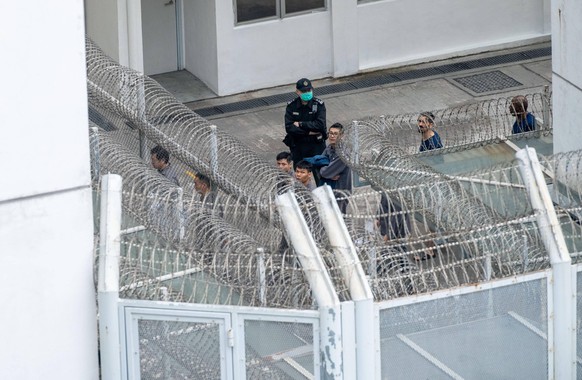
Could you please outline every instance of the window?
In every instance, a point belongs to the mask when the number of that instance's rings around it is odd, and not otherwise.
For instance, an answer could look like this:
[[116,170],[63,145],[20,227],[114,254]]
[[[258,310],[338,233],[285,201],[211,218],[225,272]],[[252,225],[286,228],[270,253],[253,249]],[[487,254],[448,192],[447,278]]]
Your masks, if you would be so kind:
[[292,14],[301,13],[317,10],[326,10],[326,0],[234,0],[236,12],[236,24],[261,20],[265,19],[282,18]]

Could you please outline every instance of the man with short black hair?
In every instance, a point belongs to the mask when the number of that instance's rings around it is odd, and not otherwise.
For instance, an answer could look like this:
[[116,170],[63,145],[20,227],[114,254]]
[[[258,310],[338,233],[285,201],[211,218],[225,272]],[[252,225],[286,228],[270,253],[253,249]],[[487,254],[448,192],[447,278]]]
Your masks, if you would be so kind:
[[329,164],[320,168],[320,172],[323,182],[328,184],[334,189],[352,191],[352,186],[351,169],[341,160],[336,151],[336,145],[343,134],[343,125],[339,123],[334,123],[329,129],[328,144],[322,155],[326,156],[329,160]]
[[295,171],[295,178],[309,190],[311,191],[316,188],[314,181],[312,179],[312,166],[308,161],[302,160],[297,163]]
[[177,173],[174,167],[170,165],[169,159],[170,157],[169,151],[158,145],[150,150],[151,158],[151,162],[153,167],[158,170],[158,172],[174,183],[175,185],[180,186]]
[[290,175],[291,176],[293,176],[293,161],[292,156],[290,152],[285,152],[285,151],[278,154],[277,153],[276,160],[277,166],[281,171]]
[[306,157],[310,157],[321,154],[325,148],[325,140],[327,139],[326,118],[326,109],[323,101],[317,98],[313,97],[313,87],[310,80],[305,77],[296,82],[296,90],[297,98],[287,104],[285,116],[285,124],[286,136],[283,141],[290,149],[295,165]]
[[345,192],[352,192],[352,174],[351,169],[339,156],[336,151],[337,142],[340,140],[343,134],[343,125],[340,123],[335,123],[329,128],[328,139],[328,144],[322,155],[329,159],[329,164],[320,168],[319,174],[323,182],[327,184],[334,190],[340,190],[344,192],[336,193],[337,202],[341,212],[345,214],[348,206],[348,202],[345,198]]
[[420,152],[436,149],[442,148],[443,146],[441,139],[437,132],[434,129],[434,124],[435,116],[430,112],[422,112],[417,119],[418,131],[422,136],[422,140],[419,149]]

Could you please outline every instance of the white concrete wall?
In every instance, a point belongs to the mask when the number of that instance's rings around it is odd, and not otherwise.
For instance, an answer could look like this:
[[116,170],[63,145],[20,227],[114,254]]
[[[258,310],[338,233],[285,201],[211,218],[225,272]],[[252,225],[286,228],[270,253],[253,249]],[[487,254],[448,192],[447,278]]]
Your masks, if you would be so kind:
[[[328,11],[235,27],[232,2],[217,2],[218,33],[218,66],[219,94],[223,95],[294,82],[299,77],[306,76],[314,79],[329,76],[342,76],[354,73],[469,54],[548,40],[550,11],[548,0],[492,0],[468,3],[464,0],[384,0],[357,4],[357,0],[329,0],[330,5]],[[301,32],[310,29],[310,38],[301,38]]]
[[330,76],[333,70],[332,55],[331,22],[329,11],[321,12],[234,27],[233,1],[217,1],[218,59],[218,95],[224,95],[295,82],[302,77],[320,78]]
[[[548,40],[550,33],[550,0],[489,0],[485,1],[449,0],[383,0],[360,3],[355,0],[328,0],[328,7],[326,11],[235,26],[233,1],[202,1],[184,0],[184,38],[186,67],[220,95],[224,95],[291,83],[304,76],[314,79],[332,76],[338,77],[372,70],[442,59]],[[127,33],[130,67],[140,70],[138,60],[142,61],[139,12],[134,10],[141,0],[117,0],[120,40],[124,29]],[[102,38],[93,39],[109,43],[108,31],[89,28],[90,35],[106,33]],[[92,14],[88,16],[88,21],[101,15],[94,3],[101,4],[96,0],[85,0],[91,3]],[[126,3],[127,19],[123,19],[121,3]],[[111,6],[113,0],[104,0],[100,7]],[[120,45],[120,58],[124,48]]]
[[197,1],[184,0],[183,5],[184,35],[188,37],[184,39],[184,46],[185,68],[200,79],[213,91],[218,92],[218,71],[217,48],[217,21],[215,5],[215,0]]
[[549,17],[549,6],[542,0],[496,0],[478,1],[456,0],[384,0],[375,2],[363,3],[358,6],[357,22],[359,34],[360,70],[367,70],[428,61],[523,44],[549,34],[546,21]]
[[52,2],[41,0],[4,2],[0,7],[0,25],[11,33],[2,36],[2,50],[11,57],[0,61],[0,72],[4,73],[0,111],[3,163],[0,178],[0,353],[0,379],[98,379],[96,315],[92,268],[93,227],[90,184],[85,67],[83,0]]
[[124,8],[121,9],[122,15],[118,7],[118,0],[85,0],[86,24],[86,33],[105,53],[118,62],[124,61],[126,66],[128,61],[127,56],[128,53],[126,43],[127,36],[124,30],[124,24],[120,25],[119,20],[120,16],[123,16]]
[[582,3],[578,0],[552,0],[552,66],[553,74],[552,78],[553,98],[554,151],[554,153],[582,149],[582,140],[579,136],[582,129],[579,114],[582,109],[582,49],[582,24],[580,18],[582,14]]
[[331,8],[332,36],[333,46],[332,53],[333,71],[332,76],[338,77],[355,74],[359,71],[359,35],[353,31],[359,30],[358,18],[353,16],[357,14],[357,0],[343,0],[334,2]]
[[124,66],[143,72],[144,68],[141,11],[141,0],[85,0],[85,6],[86,34],[109,56]]

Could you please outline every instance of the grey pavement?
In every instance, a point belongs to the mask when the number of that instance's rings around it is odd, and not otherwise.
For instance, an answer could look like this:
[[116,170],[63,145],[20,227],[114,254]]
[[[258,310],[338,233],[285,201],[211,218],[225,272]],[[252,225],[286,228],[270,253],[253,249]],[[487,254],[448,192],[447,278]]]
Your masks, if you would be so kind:
[[[541,92],[544,86],[551,84],[552,73],[550,56],[546,55],[542,57],[459,71],[410,80],[325,95],[317,95],[317,89],[327,85],[344,83],[365,78],[373,78],[379,75],[403,73],[408,70],[428,69],[445,64],[463,63],[478,59],[483,59],[540,48],[549,47],[549,42],[507,50],[486,53],[426,64],[372,72],[351,77],[333,79],[313,80],[314,94],[324,100],[326,105],[328,126],[335,122],[347,124],[354,120],[383,115],[391,115],[440,109],[483,100],[537,92]],[[285,135],[283,122],[286,103],[277,104],[205,117],[220,129],[230,134],[242,142],[264,159],[272,161],[277,153],[288,149],[281,141]],[[191,109],[195,110],[278,94],[286,94],[294,92],[294,83],[284,86],[270,88],[219,98],[194,76],[186,71],[153,76],[157,81]],[[477,84],[492,78],[496,84],[505,80],[504,88],[489,90],[481,88],[477,93],[474,86],[462,84]]]

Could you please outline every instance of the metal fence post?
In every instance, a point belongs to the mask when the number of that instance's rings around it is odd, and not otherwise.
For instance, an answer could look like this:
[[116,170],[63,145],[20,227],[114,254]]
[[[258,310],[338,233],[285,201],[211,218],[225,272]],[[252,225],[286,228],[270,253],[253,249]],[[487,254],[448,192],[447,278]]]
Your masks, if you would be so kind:
[[357,345],[356,357],[357,379],[374,379],[375,365],[374,339],[375,339],[373,303],[373,295],[350,235],[346,226],[332,190],[330,186],[321,186],[314,190],[313,194],[317,200],[316,204],[340,269],[343,278],[349,289],[355,308],[355,334]]
[[[359,163],[359,137],[358,122],[354,120],[352,124],[353,133],[352,134],[353,138],[354,166],[357,166]],[[352,170],[352,187],[355,187],[360,184],[359,175],[355,170]]]
[[554,313],[550,313],[550,318],[554,317],[552,329],[548,329],[549,372],[549,378],[558,379],[576,379],[576,284],[573,280],[571,260],[561,228],[535,150],[531,148],[525,148],[516,153],[522,178],[527,189],[532,206],[535,211],[542,240],[549,254],[552,268],[552,281],[550,281],[552,304],[548,305]]
[[118,310],[119,288],[119,263],[120,249],[122,180],[119,175],[109,174],[102,177],[100,220],[100,236],[98,286],[99,328],[101,360],[101,375],[103,380],[114,380],[121,379],[121,354]]
[[259,298],[261,306],[266,306],[266,272],[265,267],[264,248],[259,247],[257,250],[257,271],[259,283]]
[[[146,114],[145,87],[145,77],[142,73],[138,80],[136,94],[136,104],[137,118],[140,120],[146,120]],[[143,130],[139,128],[138,132],[139,138],[139,154],[142,159],[149,162],[149,153],[147,147],[147,138]]]
[[178,241],[180,245],[181,245],[185,235],[185,220],[183,200],[183,188],[179,187],[181,188],[177,188],[176,211],[178,222]]
[[91,156],[92,160],[91,162],[92,178],[96,180],[100,175],[100,165],[99,142],[99,127],[90,127],[90,144]]
[[543,127],[543,128],[547,130],[551,129],[550,118],[550,87],[547,85],[545,85],[543,90],[542,101],[542,115],[544,120]]
[[212,174],[215,179],[218,175],[218,148],[217,133],[217,129],[216,125],[210,125],[210,129],[211,133],[210,138],[210,165]]
[[319,308],[320,318],[320,344],[322,359],[322,375],[324,379],[343,379],[342,336],[341,309],[339,299],[329,275],[295,197],[291,190],[277,196],[276,203],[280,217],[287,232],[292,246],[297,255],[304,273],[310,285],[311,290]]

